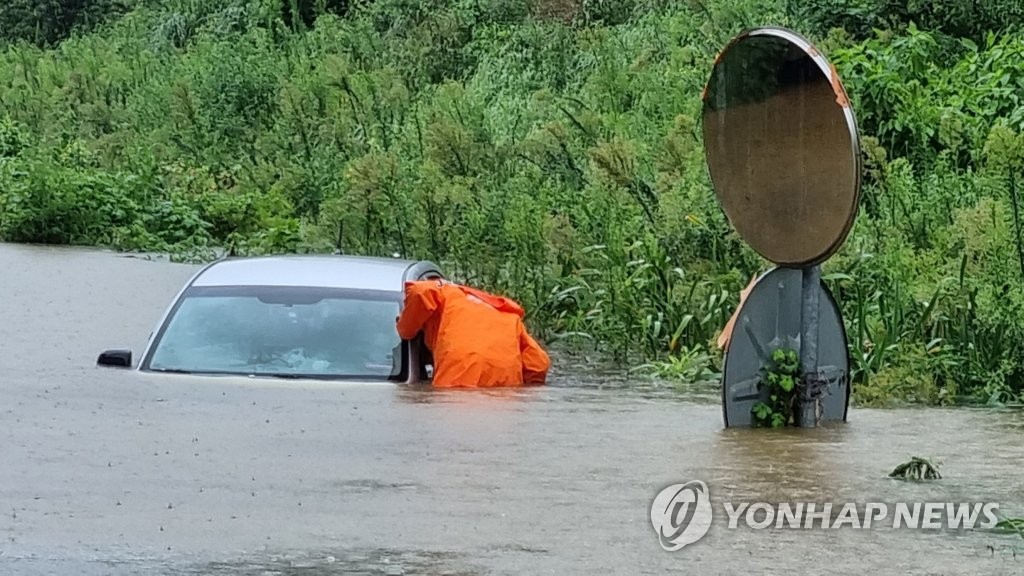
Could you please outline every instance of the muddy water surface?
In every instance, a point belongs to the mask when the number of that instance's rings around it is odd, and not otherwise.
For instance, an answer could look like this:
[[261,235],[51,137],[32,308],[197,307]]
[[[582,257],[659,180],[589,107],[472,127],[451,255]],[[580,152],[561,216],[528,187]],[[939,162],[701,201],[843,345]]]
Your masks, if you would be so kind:
[[[149,261],[96,251],[0,245],[0,573],[21,574],[736,574],[1024,574],[1024,539],[985,531],[728,529],[722,501],[815,502],[996,501],[1002,513],[1024,517],[1024,414],[968,410],[852,410],[850,423],[818,430],[777,433],[724,429],[714,392],[694,393],[559,370],[551,387],[522,391],[438,392],[381,385],[327,385],[153,376],[93,367],[99,350],[124,346],[140,352],[155,321],[196,267]],[[709,484],[716,513],[714,524],[702,541],[676,552],[663,552],[648,517],[651,501],[662,487],[694,478]],[[942,460],[945,479],[927,485],[890,481],[885,474],[912,454]]]

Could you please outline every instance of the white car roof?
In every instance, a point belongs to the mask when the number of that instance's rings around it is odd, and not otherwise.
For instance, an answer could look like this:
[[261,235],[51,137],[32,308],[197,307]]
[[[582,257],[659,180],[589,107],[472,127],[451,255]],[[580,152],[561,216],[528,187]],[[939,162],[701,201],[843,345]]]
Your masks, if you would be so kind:
[[401,291],[408,271],[418,264],[428,264],[427,269],[437,268],[427,263],[408,260],[370,257],[331,255],[285,255],[245,258],[229,258],[215,262],[198,274],[192,282],[192,286],[296,286]]

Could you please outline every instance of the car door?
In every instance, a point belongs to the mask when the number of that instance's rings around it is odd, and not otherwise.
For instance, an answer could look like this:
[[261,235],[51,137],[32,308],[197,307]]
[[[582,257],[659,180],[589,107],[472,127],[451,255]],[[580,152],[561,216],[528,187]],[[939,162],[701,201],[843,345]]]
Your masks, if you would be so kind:
[[[433,373],[433,358],[430,350],[426,347],[422,335],[419,335],[411,341],[402,342],[403,354],[407,361],[408,370],[404,379],[407,384],[431,384]],[[444,279],[444,275],[440,271],[437,266],[430,262],[421,261],[413,264],[406,270],[403,281],[416,281]]]
[[[422,335],[419,335],[413,344],[415,352],[415,360],[418,367],[419,381],[423,384],[431,384],[434,370],[432,353],[424,343]],[[419,275],[418,280],[433,280],[444,279],[444,277],[438,270],[431,270]]]

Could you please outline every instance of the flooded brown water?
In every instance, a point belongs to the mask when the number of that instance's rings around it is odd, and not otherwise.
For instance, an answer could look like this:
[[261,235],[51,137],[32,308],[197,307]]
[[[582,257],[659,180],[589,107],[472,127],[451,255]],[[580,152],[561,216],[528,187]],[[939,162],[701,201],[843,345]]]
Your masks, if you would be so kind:
[[[1024,538],[987,531],[730,529],[718,503],[728,500],[783,502],[999,502],[1001,514],[1024,517],[1024,413],[959,409],[851,410],[850,423],[817,430],[777,432],[724,429],[715,391],[679,392],[669,386],[582,375],[560,364],[551,386],[523,391],[439,392],[382,385],[315,385],[153,376],[93,367],[98,351],[123,345],[139,352],[167,303],[196,268],[93,251],[0,245],[0,574],[660,574],[674,572],[690,574],[1024,574]],[[696,479],[706,481],[716,506],[714,524],[703,540],[676,552],[663,551],[649,519],[652,500],[664,486]],[[893,481],[885,474],[913,454],[940,459],[944,479],[922,484]]]

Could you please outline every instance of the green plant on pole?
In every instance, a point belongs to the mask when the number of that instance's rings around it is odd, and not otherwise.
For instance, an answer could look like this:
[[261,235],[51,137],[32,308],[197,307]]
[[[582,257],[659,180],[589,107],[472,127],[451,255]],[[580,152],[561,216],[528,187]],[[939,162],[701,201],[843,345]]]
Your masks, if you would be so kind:
[[798,355],[793,349],[779,348],[772,353],[771,365],[765,368],[761,386],[769,389],[769,402],[757,402],[752,409],[756,426],[776,428],[783,427],[794,423],[794,409],[801,369]]

